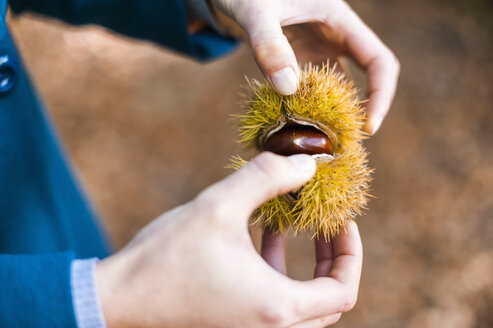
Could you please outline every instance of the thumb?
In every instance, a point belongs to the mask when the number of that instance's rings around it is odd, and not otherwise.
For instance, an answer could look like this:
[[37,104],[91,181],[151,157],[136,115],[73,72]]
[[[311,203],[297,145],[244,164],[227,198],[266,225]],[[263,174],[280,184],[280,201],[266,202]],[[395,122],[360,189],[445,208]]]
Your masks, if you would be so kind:
[[250,16],[246,19],[242,19],[242,26],[248,34],[255,59],[266,78],[278,93],[285,95],[293,94],[298,89],[299,79],[299,69],[294,52],[283,32],[279,19],[273,10],[264,9],[266,10],[257,10],[252,13],[246,13]]
[[220,213],[228,218],[232,216],[239,216],[243,218],[250,215],[256,208],[266,201],[271,199],[280,194],[288,192],[300,186],[311,178],[315,172],[316,166],[314,159],[307,155],[303,154],[286,157],[273,154],[274,153],[265,152],[256,157],[244,167],[230,176],[206,189],[198,198],[204,201],[207,206],[217,207],[221,209]]

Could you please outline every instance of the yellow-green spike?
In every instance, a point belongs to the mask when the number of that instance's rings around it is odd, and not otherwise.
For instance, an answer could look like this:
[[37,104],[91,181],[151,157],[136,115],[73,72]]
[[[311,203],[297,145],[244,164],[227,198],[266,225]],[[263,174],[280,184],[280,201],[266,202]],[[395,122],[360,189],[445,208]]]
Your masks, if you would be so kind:
[[[245,114],[240,115],[239,142],[262,151],[259,141],[264,134],[278,124],[280,119],[290,117],[329,130],[336,138],[334,158],[330,161],[320,161],[317,165],[317,171],[312,179],[298,190],[296,199],[292,197],[279,196],[267,202],[258,208],[254,216],[254,221],[279,232],[291,227],[296,233],[307,232],[315,236],[334,237],[346,223],[361,214],[367,203],[371,170],[367,162],[367,153],[361,142],[366,136],[362,131],[365,115],[360,105],[354,85],[341,74],[325,65],[321,68],[309,65],[301,72],[300,87],[294,95],[284,96],[277,94],[269,84],[263,84],[255,80],[249,80],[250,95],[244,100]],[[232,161],[231,168],[238,169],[248,162],[237,156]]]

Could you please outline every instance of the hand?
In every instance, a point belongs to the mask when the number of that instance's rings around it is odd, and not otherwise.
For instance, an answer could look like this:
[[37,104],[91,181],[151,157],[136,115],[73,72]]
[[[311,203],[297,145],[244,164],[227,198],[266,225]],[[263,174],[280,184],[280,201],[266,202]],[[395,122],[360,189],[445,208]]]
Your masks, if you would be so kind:
[[[327,59],[333,59],[348,54],[368,73],[368,92],[369,102],[367,106],[368,119],[365,129],[370,135],[377,131],[391,104],[396,88],[400,66],[398,61],[394,55],[370,29],[366,26],[344,0],[248,0],[212,0],[211,2],[217,11],[236,21],[247,34],[257,62],[266,78],[278,92],[284,95],[291,95],[298,89],[299,67],[293,50],[281,27],[304,23],[315,23],[304,29],[304,34],[298,34],[304,41],[299,50],[305,53],[304,58],[308,61],[323,62]],[[226,20],[219,19],[225,22],[226,29],[230,28]],[[321,57],[325,51],[325,60]]]
[[317,278],[308,282],[294,281],[272,269],[256,252],[248,233],[248,219],[253,210],[268,199],[296,188],[311,178],[315,170],[315,163],[309,155],[297,155],[290,157],[283,157],[264,152],[240,170],[205,190],[192,201],[161,216],[147,226],[121,251],[99,263],[96,270],[96,279],[103,309],[108,327],[301,327],[321,327],[337,321],[342,313],[352,308],[356,300],[361,270],[362,249],[357,228],[354,223],[349,224],[346,233],[342,233],[331,245],[325,244],[318,251]]

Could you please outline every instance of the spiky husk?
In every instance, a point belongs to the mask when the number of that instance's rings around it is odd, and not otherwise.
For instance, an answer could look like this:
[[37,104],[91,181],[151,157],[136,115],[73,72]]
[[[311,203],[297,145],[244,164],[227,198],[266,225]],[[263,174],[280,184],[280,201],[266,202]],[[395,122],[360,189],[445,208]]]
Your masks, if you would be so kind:
[[[282,118],[288,116],[327,127],[337,136],[337,142],[334,159],[329,162],[318,162],[317,171],[312,179],[298,190],[297,200],[287,195],[279,196],[263,204],[254,215],[255,222],[279,232],[291,226],[296,233],[306,232],[327,238],[336,236],[341,228],[345,226],[347,221],[355,218],[365,208],[369,194],[370,171],[367,161],[367,153],[361,143],[366,136],[361,129],[364,123],[365,115],[357,98],[357,92],[352,83],[327,65],[320,68],[309,65],[302,72],[300,87],[294,95],[282,96],[275,92],[269,84],[263,84],[255,80],[249,82],[252,93],[245,101],[246,114],[240,116],[240,142],[260,150],[259,141],[268,130],[277,125]],[[237,169],[247,163],[239,157],[234,157],[232,167]]]

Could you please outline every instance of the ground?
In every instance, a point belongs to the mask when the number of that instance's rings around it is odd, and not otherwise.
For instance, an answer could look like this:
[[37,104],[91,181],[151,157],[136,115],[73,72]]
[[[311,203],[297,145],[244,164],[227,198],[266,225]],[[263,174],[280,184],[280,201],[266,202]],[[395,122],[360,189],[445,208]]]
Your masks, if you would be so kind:
[[[365,143],[371,152],[371,166],[376,169],[372,200],[366,215],[358,219],[365,250],[364,267],[358,306],[343,317],[337,327],[422,328],[433,327],[482,328],[493,327],[493,203],[493,169],[492,52],[491,5],[486,1],[424,1],[354,0],[349,2],[360,15],[395,52],[403,64],[400,83],[391,112],[378,134]],[[234,54],[222,60],[202,65],[147,43],[122,38],[93,27],[73,28],[55,21],[25,16],[9,18],[9,23],[40,93],[44,99],[82,181],[95,204],[116,246],[121,247],[145,224],[163,212],[190,199],[207,185],[225,176],[230,155],[244,152],[235,141],[236,131],[231,115],[241,113],[238,94],[246,76],[260,76],[247,47],[243,46]],[[290,239],[289,271],[293,278],[308,279],[312,271],[313,255],[311,242],[306,239]]]

